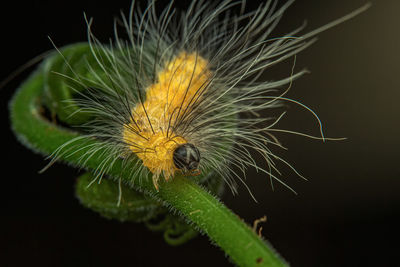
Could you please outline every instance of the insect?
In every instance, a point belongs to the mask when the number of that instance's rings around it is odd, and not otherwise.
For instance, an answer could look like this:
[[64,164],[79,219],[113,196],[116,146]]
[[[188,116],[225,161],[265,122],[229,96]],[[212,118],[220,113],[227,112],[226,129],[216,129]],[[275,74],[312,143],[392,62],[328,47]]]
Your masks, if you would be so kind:
[[[59,160],[90,171],[77,178],[76,193],[82,204],[106,217],[123,221],[144,222],[150,230],[164,231],[164,238],[169,244],[179,245],[196,236],[199,230],[205,233],[240,265],[267,264],[266,258],[279,263],[279,258],[240,220],[219,202],[213,195],[221,195],[224,180],[234,194],[238,180],[251,192],[245,182],[246,171],[250,166],[270,177],[270,182],[276,181],[292,190],[279,176],[280,172],[276,163],[281,162],[301,176],[287,161],[273,153],[273,147],[282,148],[274,132],[287,132],[324,140],[321,122],[315,112],[300,102],[286,96],[294,80],[305,74],[305,69],[295,72],[294,64],[288,78],[265,82],[261,77],[264,72],[274,65],[292,57],[313,43],[317,34],[364,11],[369,4],[338,20],[305,34],[301,34],[302,26],[280,37],[273,36],[272,31],[292,2],[267,1],[255,10],[246,11],[244,0],[236,2],[228,0],[217,2],[199,0],[191,2],[185,11],[175,10],[172,2],[159,12],[153,0],[142,10],[133,3],[129,14],[115,21],[115,39],[105,45],[93,35],[91,28],[93,21],[88,19],[88,42],[58,48],[46,55],[46,59],[15,94],[10,106],[12,126],[19,139],[29,147],[53,158],[48,166]],[[285,113],[284,109],[287,102],[293,103],[309,111],[319,124],[321,138],[276,128]],[[257,153],[264,161],[256,162]],[[253,246],[245,252],[241,249]],[[273,116],[275,110],[282,111]]]
[[[244,179],[247,167],[252,167],[268,175],[272,181],[276,181],[293,190],[278,177],[279,171],[274,162],[278,160],[299,174],[289,163],[272,152],[271,147],[282,147],[273,134],[282,130],[275,128],[286,112],[272,118],[259,115],[261,111],[282,108],[285,102],[295,103],[311,112],[319,124],[322,140],[326,140],[323,134],[321,122],[314,111],[297,101],[285,96],[293,81],[305,74],[306,70],[291,73],[287,78],[266,82],[258,79],[268,68],[295,55],[313,43],[317,34],[350,18],[365,10],[365,6],[344,17],[306,34],[300,34],[304,25],[280,37],[272,37],[272,32],[285,11],[294,1],[288,1],[281,5],[276,1],[267,1],[254,10],[246,13],[244,0],[237,2],[226,0],[219,3],[199,0],[191,2],[187,10],[181,11],[174,9],[172,1],[162,12],[157,12],[155,1],[149,1],[144,11],[136,7],[133,1],[128,17],[123,15],[119,21],[127,40],[120,37],[121,33],[116,20],[115,27],[115,40],[106,45],[100,42],[91,31],[92,20],[87,19],[89,40],[87,45],[82,45],[80,52],[70,53],[68,49],[58,51],[62,57],[65,72],[58,75],[71,91],[72,97],[53,105],[59,93],[50,90],[45,93],[47,108],[61,120],[78,127],[85,137],[102,141],[91,145],[86,157],[105,149],[107,153],[106,159],[95,170],[95,180],[100,180],[119,157],[128,162],[136,160],[131,172],[132,180],[151,176],[154,186],[158,191],[160,179],[169,180],[178,174],[193,176],[214,172],[224,179],[234,194],[237,180],[245,184]],[[76,153],[61,146],[53,154],[53,162],[61,155]],[[258,154],[265,160],[265,165],[256,164],[254,153]],[[55,66],[61,62],[49,64],[49,71]],[[81,64],[78,68],[76,62]]]

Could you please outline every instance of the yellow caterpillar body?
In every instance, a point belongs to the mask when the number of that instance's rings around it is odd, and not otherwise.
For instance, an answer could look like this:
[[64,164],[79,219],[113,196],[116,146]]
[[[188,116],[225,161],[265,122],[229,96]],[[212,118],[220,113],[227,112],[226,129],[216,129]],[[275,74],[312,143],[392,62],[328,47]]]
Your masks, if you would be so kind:
[[123,138],[127,144],[133,144],[128,147],[143,161],[143,165],[147,167],[153,174],[153,181],[156,188],[158,188],[157,181],[162,172],[166,180],[173,176],[178,169],[173,162],[173,153],[178,146],[189,142],[184,137],[176,135],[171,127],[184,112],[188,112],[189,105],[201,97],[199,93],[207,84],[211,76],[211,73],[207,66],[207,61],[194,53],[190,54],[183,52],[166,64],[165,68],[158,73],[157,82],[149,86],[146,90],[146,95],[144,103],[138,103],[132,111],[132,118],[130,124],[124,125]]

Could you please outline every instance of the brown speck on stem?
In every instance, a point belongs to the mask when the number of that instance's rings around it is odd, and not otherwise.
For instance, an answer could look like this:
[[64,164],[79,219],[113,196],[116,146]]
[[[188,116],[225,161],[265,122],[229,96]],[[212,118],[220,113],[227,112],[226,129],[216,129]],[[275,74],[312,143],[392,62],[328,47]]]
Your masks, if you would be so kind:
[[191,211],[189,214],[190,215],[192,215],[196,213],[200,212],[202,211],[198,209],[198,210]]

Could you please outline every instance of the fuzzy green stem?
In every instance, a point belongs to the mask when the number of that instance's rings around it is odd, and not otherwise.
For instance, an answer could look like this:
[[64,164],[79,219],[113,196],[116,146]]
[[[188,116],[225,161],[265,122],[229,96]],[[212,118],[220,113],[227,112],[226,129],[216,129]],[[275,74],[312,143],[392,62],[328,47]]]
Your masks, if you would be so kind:
[[169,205],[178,210],[187,218],[208,235],[212,241],[219,245],[232,259],[236,263],[240,266],[285,266],[285,265],[267,243],[259,238],[242,220],[224,205],[207,192],[190,180],[184,177],[176,177],[173,182],[164,183],[160,191],[160,197],[168,202]]
[[[117,160],[107,174],[113,177],[119,177],[130,184],[133,188],[153,197],[161,202],[166,206],[178,212],[192,223],[201,231],[209,236],[212,241],[223,249],[228,256],[239,266],[287,266],[267,243],[263,240],[236,215],[203,188],[191,180],[180,176],[176,177],[169,182],[161,182],[159,191],[156,191],[150,179],[142,179],[139,183],[138,179],[132,180],[128,179],[129,170],[122,168],[122,160]],[[48,155],[65,143],[80,135],[76,132],[57,126],[46,119],[41,115],[41,100],[43,88],[43,76],[41,72],[36,72],[22,86],[15,95],[10,105],[12,126],[14,131],[21,141],[37,152]],[[83,146],[97,141],[89,139],[74,142],[75,147],[81,143],[81,149],[72,155],[62,155],[58,159],[81,168],[94,169],[101,164],[103,159],[101,151],[82,161],[82,157],[87,157],[86,152],[90,149]],[[65,149],[74,148],[66,146]],[[81,166],[83,161],[86,166]]]

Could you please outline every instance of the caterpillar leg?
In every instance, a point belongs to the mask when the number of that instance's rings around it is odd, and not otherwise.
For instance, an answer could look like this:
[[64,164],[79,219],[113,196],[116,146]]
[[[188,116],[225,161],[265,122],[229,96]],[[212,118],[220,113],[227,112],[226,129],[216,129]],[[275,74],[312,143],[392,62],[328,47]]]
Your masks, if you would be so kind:
[[194,169],[196,170],[188,171],[183,173],[184,176],[197,176],[201,174],[201,170],[199,169]]

